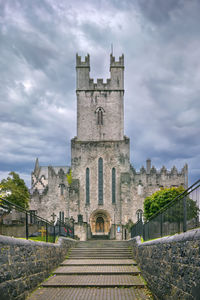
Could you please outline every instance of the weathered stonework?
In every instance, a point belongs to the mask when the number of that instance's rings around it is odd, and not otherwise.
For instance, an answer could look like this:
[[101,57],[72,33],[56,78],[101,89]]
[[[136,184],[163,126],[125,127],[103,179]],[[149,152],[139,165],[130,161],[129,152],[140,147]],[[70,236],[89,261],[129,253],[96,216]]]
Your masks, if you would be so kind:
[[60,262],[62,262],[66,256],[70,248],[75,246],[77,242],[74,240],[67,238],[60,238],[58,244],[47,243],[13,238],[10,237],[0,236],[0,300],[17,299],[25,299],[30,292],[40,283],[51,274],[52,270],[58,266]]
[[142,243],[139,236],[129,241],[129,245],[132,247],[133,255],[141,270],[142,274],[154,296],[157,299],[169,300],[180,299],[182,300],[187,299],[195,300],[199,299],[200,291],[200,258],[199,254],[200,244],[200,229],[196,229],[187,232]]
[[[129,138],[124,135],[124,59],[123,55],[116,62],[114,57],[110,55],[110,72],[111,76],[104,84],[103,79],[97,79],[96,84],[90,77],[90,56],[86,56],[84,61],[77,55],[76,60],[77,82],[77,136],[71,140],[71,167],[39,167],[38,159],[32,176],[32,186],[31,209],[37,211],[38,215],[50,219],[53,212],[57,215],[62,210],[67,218],[73,217],[77,223],[79,214],[83,216],[83,221],[89,224],[92,235],[100,234],[107,235],[111,238],[122,239],[128,235],[124,226],[130,220],[137,222],[138,210],[143,210],[143,202],[145,197],[150,195],[161,187],[182,186],[187,187],[187,179],[188,173],[187,164],[179,173],[174,166],[170,172],[164,167],[159,171],[151,166],[151,160],[147,160],[146,168],[142,167],[137,173],[130,163],[130,148]],[[77,225],[74,232],[83,240],[88,234]],[[72,172],[72,185],[68,184],[66,175],[71,168]],[[99,164],[99,160],[102,161],[102,176]],[[86,176],[88,181],[86,185]]]

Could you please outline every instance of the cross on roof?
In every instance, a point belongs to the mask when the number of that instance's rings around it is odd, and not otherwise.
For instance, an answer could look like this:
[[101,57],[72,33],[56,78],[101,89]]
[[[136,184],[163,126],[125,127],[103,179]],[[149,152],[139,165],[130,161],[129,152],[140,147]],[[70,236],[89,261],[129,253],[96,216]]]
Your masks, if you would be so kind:
[[56,215],[53,211],[53,214],[51,216],[54,222],[55,220]]

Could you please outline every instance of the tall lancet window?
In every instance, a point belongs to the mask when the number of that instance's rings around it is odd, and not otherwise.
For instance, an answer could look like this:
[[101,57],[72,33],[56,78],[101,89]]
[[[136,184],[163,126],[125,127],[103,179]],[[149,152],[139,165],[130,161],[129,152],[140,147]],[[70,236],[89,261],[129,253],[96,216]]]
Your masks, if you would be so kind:
[[98,203],[99,205],[103,205],[103,159],[101,158],[99,158],[98,163]]
[[112,204],[115,204],[116,202],[116,169],[114,168],[112,168]]
[[105,111],[104,110],[102,107],[98,107],[96,110],[97,118],[97,125],[103,125],[103,115]]
[[86,204],[89,204],[90,202],[90,172],[89,168],[86,168]]

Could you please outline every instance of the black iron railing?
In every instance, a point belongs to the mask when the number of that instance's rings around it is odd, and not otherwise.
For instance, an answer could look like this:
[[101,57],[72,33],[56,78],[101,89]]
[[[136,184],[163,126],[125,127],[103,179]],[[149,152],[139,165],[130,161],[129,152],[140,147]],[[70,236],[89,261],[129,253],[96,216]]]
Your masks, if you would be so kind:
[[142,219],[131,227],[131,237],[142,236],[144,240],[152,239],[170,235],[182,232],[186,232],[188,230],[200,227],[200,213],[199,215],[200,207],[200,180],[198,180],[185,191],[181,194],[175,198],[168,204],[151,217],[147,222],[143,223]]
[[37,216],[35,211],[27,210],[0,197],[0,234],[10,236],[40,241],[51,242],[55,243],[57,236],[61,236],[74,238],[74,220],[70,219],[68,223],[63,222],[58,218],[51,222],[41,217]]

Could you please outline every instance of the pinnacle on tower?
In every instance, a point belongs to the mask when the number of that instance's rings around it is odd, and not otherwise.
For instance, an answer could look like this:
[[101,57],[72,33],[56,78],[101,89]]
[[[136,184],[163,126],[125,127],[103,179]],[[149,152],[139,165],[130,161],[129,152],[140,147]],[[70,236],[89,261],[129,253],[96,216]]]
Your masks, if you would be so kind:
[[34,171],[34,173],[38,173],[40,168],[39,165],[39,161],[37,157],[36,159]]

